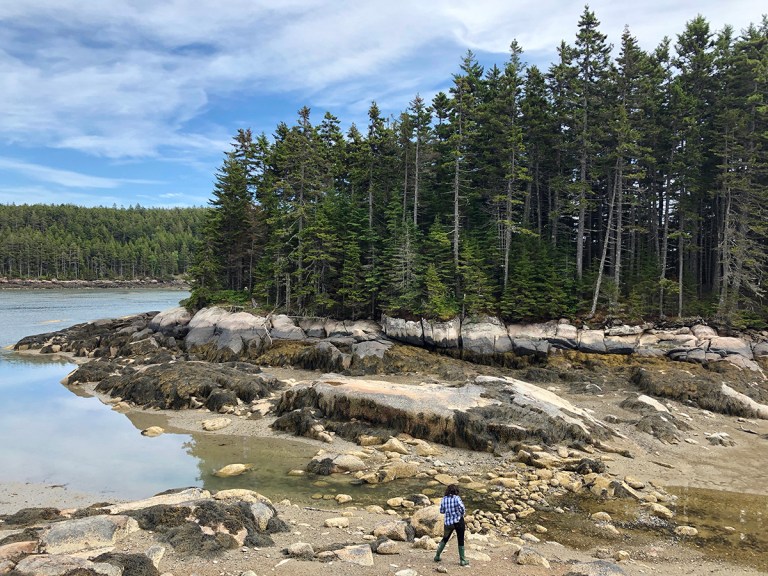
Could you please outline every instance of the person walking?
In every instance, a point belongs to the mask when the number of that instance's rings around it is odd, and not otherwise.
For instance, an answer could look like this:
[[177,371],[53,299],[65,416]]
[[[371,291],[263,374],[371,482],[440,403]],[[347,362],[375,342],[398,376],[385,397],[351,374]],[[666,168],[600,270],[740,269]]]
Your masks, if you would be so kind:
[[460,561],[460,566],[468,566],[469,564],[465,557],[464,546],[464,538],[466,529],[464,515],[466,511],[462,500],[459,495],[458,487],[454,484],[447,486],[444,496],[441,501],[439,510],[441,514],[444,514],[444,535],[438,546],[434,559],[435,563],[441,560],[440,556],[454,531],[456,532],[457,536]]

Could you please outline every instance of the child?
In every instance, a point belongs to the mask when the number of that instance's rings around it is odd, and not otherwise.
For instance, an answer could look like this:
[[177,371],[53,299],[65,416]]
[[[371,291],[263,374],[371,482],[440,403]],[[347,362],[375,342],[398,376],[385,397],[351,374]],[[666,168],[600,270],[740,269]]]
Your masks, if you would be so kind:
[[441,559],[440,556],[455,529],[457,535],[460,560],[460,566],[468,566],[469,562],[465,559],[464,548],[465,523],[464,519],[465,507],[459,495],[458,488],[456,485],[449,485],[446,489],[444,497],[442,498],[439,511],[444,515],[444,535],[438,546],[434,561],[438,563]]

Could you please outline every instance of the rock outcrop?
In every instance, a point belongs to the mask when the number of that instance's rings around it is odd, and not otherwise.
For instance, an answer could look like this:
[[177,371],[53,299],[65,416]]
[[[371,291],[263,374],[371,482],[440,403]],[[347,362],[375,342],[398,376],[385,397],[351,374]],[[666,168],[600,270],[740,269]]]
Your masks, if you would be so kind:
[[701,363],[724,361],[757,372],[763,372],[756,358],[768,358],[768,334],[755,335],[751,338],[718,335],[717,330],[700,323],[694,323],[690,326],[655,326],[650,324],[639,326],[622,325],[596,329],[578,328],[564,321],[533,324],[505,324],[495,317],[472,317],[462,320],[458,318],[445,322],[426,320],[415,321],[383,316],[382,323],[384,333],[391,338],[410,344],[435,349],[458,351],[468,358],[479,356],[501,358],[507,355],[546,357],[551,350],[562,349],[598,354],[634,354],[647,357],[668,357],[674,360]]
[[390,382],[355,379],[334,375],[328,375],[309,384],[296,386],[283,393],[275,409],[279,417],[272,426],[306,436],[319,421],[326,429],[353,440],[372,429],[385,429],[396,433],[403,432],[419,439],[483,450],[523,440],[534,440],[546,443],[555,443],[566,439],[591,443],[611,436],[612,432],[606,425],[549,391],[518,380],[504,378],[478,377],[474,383],[459,387],[448,387],[436,384],[404,385]]

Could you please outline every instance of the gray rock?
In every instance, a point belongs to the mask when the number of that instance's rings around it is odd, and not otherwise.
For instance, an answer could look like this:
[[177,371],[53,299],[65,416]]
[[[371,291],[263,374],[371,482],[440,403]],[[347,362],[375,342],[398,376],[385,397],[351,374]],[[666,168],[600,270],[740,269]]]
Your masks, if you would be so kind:
[[276,511],[272,506],[265,502],[255,502],[250,504],[250,509],[255,519],[258,529],[263,532],[267,530],[269,521],[276,516]]
[[383,320],[385,334],[391,338],[410,344],[419,346],[423,346],[424,342],[424,333],[421,321],[413,321],[396,318],[391,318],[384,315]]
[[578,330],[575,326],[568,324],[557,324],[556,334],[550,341],[553,347],[564,349],[575,349],[578,347],[579,335]]
[[709,352],[719,354],[725,356],[733,354],[742,356],[750,360],[753,360],[753,353],[749,342],[739,338],[729,337],[715,337],[710,340]]
[[302,340],[307,337],[303,330],[298,326],[294,322],[289,316],[280,314],[281,315],[276,315],[271,318],[271,326],[270,335],[273,339],[294,340]]
[[618,336],[606,336],[604,342],[607,352],[614,354],[633,354],[638,344],[638,336],[634,335],[620,335]]
[[165,554],[166,548],[160,545],[156,545],[151,547],[145,551],[145,555],[151,560],[155,568],[159,568],[159,564]]
[[315,554],[314,550],[311,544],[303,542],[297,542],[291,544],[285,549],[283,551],[288,557],[304,560],[311,560],[314,558]]
[[626,576],[626,574],[619,566],[614,563],[600,560],[597,561],[578,563],[572,566],[565,576]]
[[461,331],[461,320],[455,317],[454,319],[443,322],[431,320],[422,320],[423,334],[425,344],[439,348],[448,349],[458,348]]
[[16,565],[16,573],[32,576],[63,576],[69,572],[79,570],[91,570],[96,573],[106,576],[122,576],[123,568],[107,563],[96,563],[79,557],[57,554],[29,555]]
[[444,516],[439,511],[439,505],[432,505],[417,510],[413,515],[411,519],[411,524],[415,531],[417,537],[429,536],[430,537],[442,537],[444,529]]
[[166,335],[176,336],[180,334],[182,330],[186,329],[192,317],[188,310],[183,307],[175,307],[160,312],[150,321],[149,328],[156,332],[160,332]]
[[41,546],[44,551],[50,554],[65,554],[89,550],[113,547],[119,538],[139,529],[137,521],[127,516],[119,515],[110,516],[102,515],[66,521],[53,524],[41,537]]
[[334,551],[334,553],[340,561],[346,562],[362,566],[373,566],[374,564],[373,554],[369,545],[356,545],[354,546],[348,546]]
[[396,541],[413,541],[413,530],[407,522],[395,520],[382,523],[376,526],[373,531],[373,535],[378,538],[387,538]]
[[461,337],[464,350],[480,355],[487,356],[491,356],[495,353],[497,349],[507,347],[510,351],[512,347],[510,338],[506,328],[499,319],[492,317],[477,317],[464,322],[461,327]]
[[605,342],[605,335],[603,330],[581,330],[578,348],[579,350],[590,353],[605,353],[607,350]]
[[706,325],[699,324],[691,327],[691,331],[696,338],[700,340],[708,340],[719,336],[716,330]]
[[357,343],[352,345],[352,357],[355,359],[363,359],[371,357],[383,359],[385,354],[392,345],[390,342],[384,342],[373,340]]
[[523,548],[518,552],[517,561],[517,565],[523,565],[542,566],[546,568],[550,568],[550,564],[548,560],[536,551],[528,548]]
[[390,555],[399,554],[400,552],[399,544],[392,540],[388,539],[384,539],[376,543],[375,548],[375,553],[382,555]]
[[301,318],[298,322],[299,327],[303,330],[307,337],[312,338],[325,338],[327,335],[325,328],[326,324],[325,320],[318,318]]
[[753,355],[755,358],[768,357],[768,341],[762,341],[755,344],[753,348]]

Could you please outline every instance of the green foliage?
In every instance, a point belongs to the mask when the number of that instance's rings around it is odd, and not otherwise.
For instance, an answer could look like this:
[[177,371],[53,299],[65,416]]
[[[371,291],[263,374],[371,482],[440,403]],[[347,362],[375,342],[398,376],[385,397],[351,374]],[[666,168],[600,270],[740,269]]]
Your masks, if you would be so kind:
[[[557,61],[546,72],[524,64],[523,48],[513,39],[505,65],[484,68],[470,51],[462,58],[446,92],[438,92],[429,104],[416,95],[403,112],[387,118],[375,102],[371,103],[365,128],[353,125],[342,135],[338,119],[327,112],[318,126],[311,123],[309,108],[301,108],[293,125],[281,121],[270,138],[239,131],[219,174],[193,268],[196,296],[207,302],[221,289],[250,292],[265,307],[290,313],[374,318],[380,313],[445,318],[457,314],[499,313],[509,320],[535,320],[590,313],[594,294],[601,313],[635,320],[661,315],[717,315],[725,321],[759,325],[768,274],[768,145],[768,20],[748,27],[738,37],[728,28],[714,35],[703,17],[695,17],[677,37],[646,53],[628,29],[623,33],[616,58],[595,14],[585,7],[572,42],[560,42]],[[5,267],[35,262],[36,234],[33,226],[22,250],[11,249]],[[94,240],[113,250],[109,231],[94,229]],[[164,267],[167,254],[149,253],[147,266]],[[182,245],[175,254],[188,268],[190,256]],[[100,270],[100,260],[92,259],[89,267]]]
[[151,209],[138,206],[127,208],[87,208],[68,205],[0,205],[0,276],[19,278],[58,279],[62,280],[131,279],[148,278],[165,279],[186,274],[192,263],[192,254],[206,211],[200,208],[168,209]]

